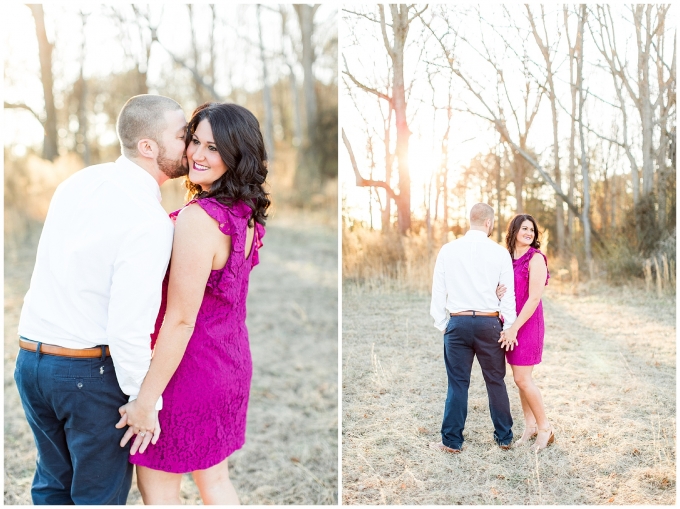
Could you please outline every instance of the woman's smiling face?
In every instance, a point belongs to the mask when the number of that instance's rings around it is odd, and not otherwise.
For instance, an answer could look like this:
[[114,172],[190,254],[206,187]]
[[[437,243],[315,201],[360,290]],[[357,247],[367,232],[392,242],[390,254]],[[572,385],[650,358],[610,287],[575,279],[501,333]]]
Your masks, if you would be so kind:
[[227,172],[227,168],[220,155],[215,144],[212,129],[208,120],[204,119],[198,124],[186,150],[189,167],[189,178],[194,184],[199,185],[205,191],[209,191],[212,184]]
[[525,220],[522,224],[517,234],[516,241],[516,246],[530,246],[533,242],[535,237],[535,233],[533,223],[529,220]]

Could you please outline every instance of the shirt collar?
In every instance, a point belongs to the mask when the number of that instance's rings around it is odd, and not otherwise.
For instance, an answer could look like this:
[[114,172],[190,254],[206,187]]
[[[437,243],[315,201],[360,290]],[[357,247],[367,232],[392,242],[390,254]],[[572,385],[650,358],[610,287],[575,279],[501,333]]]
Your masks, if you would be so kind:
[[485,232],[477,230],[471,230],[471,229],[466,232],[465,236],[485,238],[487,238],[487,236]]
[[134,179],[135,183],[139,185],[142,189],[144,191],[154,195],[159,202],[161,202],[162,198],[159,185],[153,177],[145,170],[143,168],[126,157],[122,155],[115,162],[118,166],[124,169],[130,178]]

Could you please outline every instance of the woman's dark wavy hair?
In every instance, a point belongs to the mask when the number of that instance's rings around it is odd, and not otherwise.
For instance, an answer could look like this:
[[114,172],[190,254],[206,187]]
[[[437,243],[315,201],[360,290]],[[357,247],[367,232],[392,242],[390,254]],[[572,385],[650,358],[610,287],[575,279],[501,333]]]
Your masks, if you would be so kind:
[[201,198],[214,198],[226,205],[231,205],[241,200],[253,210],[248,226],[253,226],[253,221],[264,225],[267,217],[266,210],[271,204],[268,193],[263,189],[268,172],[266,151],[258,120],[249,110],[236,104],[218,103],[206,103],[196,108],[188,124],[185,144],[188,146],[199,123],[207,119],[211,127],[216,147],[227,169],[225,173],[210,186],[210,190],[206,191],[186,178],[185,183],[188,190],[188,199]]
[[514,257],[515,246],[517,235],[524,221],[528,220],[532,222],[534,229],[534,238],[531,247],[538,249],[540,248],[539,233],[538,226],[534,218],[529,214],[517,214],[509,221],[506,236],[506,245],[511,257]]

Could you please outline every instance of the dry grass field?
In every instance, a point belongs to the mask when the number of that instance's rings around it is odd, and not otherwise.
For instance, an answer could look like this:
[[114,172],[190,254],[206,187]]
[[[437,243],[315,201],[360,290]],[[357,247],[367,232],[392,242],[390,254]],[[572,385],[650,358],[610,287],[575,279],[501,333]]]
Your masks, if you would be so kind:
[[[246,446],[231,457],[231,477],[243,504],[337,504],[338,467],[337,306],[337,218],[279,211],[276,217],[270,221],[261,254],[261,264],[252,273],[248,309],[248,322],[254,367],[247,431]],[[13,379],[14,364],[18,348],[16,332],[20,309],[33,266],[37,236],[31,235],[18,240],[6,239],[5,269],[4,444],[5,463],[4,486],[4,504],[31,504],[30,490],[36,455],[31,432],[26,422]],[[200,504],[198,492],[190,476],[186,474],[182,483],[182,504]],[[142,504],[141,497],[134,484],[127,504]]]
[[[581,285],[573,296],[570,288],[552,280],[545,293],[546,339],[543,361],[534,372],[557,436],[555,444],[537,455],[525,447],[502,451],[493,442],[486,392],[479,365],[474,362],[463,453],[452,455],[430,450],[427,442],[438,440],[447,386],[441,335],[433,326],[429,314],[429,295],[396,288],[367,287],[346,281],[343,288],[342,342],[343,504],[543,504],[547,505],[598,504],[676,504],[676,379],[675,298],[658,299],[633,286],[613,288],[602,284]],[[506,380],[518,439],[524,427],[517,390],[509,370]]]

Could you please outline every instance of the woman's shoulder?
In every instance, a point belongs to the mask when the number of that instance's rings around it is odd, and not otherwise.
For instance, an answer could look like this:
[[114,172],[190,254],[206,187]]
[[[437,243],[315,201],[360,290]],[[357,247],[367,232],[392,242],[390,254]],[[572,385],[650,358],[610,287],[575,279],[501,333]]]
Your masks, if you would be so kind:
[[176,225],[195,227],[202,225],[212,225],[215,221],[211,214],[196,200],[192,200],[186,204],[183,208],[174,213]]
[[538,263],[542,260],[547,267],[547,256],[543,252],[536,248],[531,248],[527,254],[530,263]]
[[529,257],[528,267],[534,267],[529,271],[532,273],[541,274],[544,270],[546,275],[545,284],[546,286],[550,277],[547,259],[546,255],[538,249],[532,248],[533,252]]

